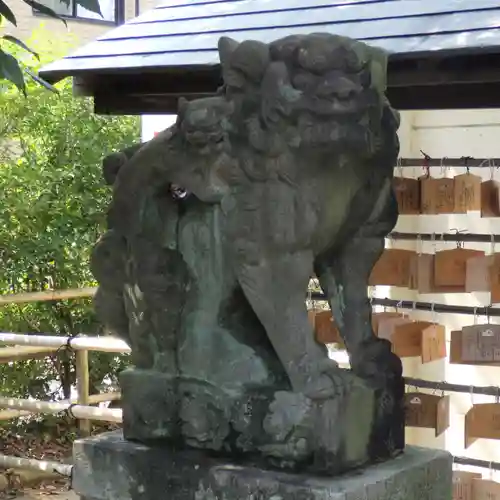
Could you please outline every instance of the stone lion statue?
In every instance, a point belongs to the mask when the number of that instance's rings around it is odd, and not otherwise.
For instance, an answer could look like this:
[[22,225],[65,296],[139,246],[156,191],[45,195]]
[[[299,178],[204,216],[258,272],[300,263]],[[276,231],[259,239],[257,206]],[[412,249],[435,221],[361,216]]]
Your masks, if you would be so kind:
[[[391,351],[391,343],[373,336],[367,288],[369,274],[384,248],[384,238],[393,228],[399,215],[391,184],[399,148],[397,134],[399,116],[386,99],[386,54],[360,42],[329,34],[317,33],[283,38],[269,44],[220,38],[219,51],[224,83],[216,96],[179,103],[177,122],[148,142],[108,156],[103,162],[104,178],[114,187],[107,232],[93,250],[92,269],[100,285],[95,302],[100,319],[131,345],[134,368],[122,373],[125,438],[147,440],[160,438],[203,449],[261,457],[281,467],[311,467],[314,471],[330,474],[396,454],[404,448],[403,386],[401,362]],[[329,357],[325,347],[315,342],[304,299],[311,274],[318,276],[350,355],[351,371],[342,370]]]

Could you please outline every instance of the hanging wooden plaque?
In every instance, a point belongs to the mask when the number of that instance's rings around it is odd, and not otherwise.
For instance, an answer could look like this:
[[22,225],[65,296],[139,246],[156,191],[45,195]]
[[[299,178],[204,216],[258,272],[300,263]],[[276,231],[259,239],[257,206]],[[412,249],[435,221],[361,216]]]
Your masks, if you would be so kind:
[[327,310],[310,310],[308,313],[311,322],[313,326],[316,341],[321,344],[342,343],[342,338],[338,328],[332,316],[331,311]]
[[462,360],[462,330],[456,331],[450,331],[450,347],[449,360],[450,364],[464,364]]
[[434,281],[437,286],[455,286],[465,288],[466,282],[466,262],[469,258],[486,255],[483,251],[459,248],[441,251],[436,253],[434,257]]
[[475,479],[480,479],[482,478],[481,474],[465,471],[453,471],[453,489],[452,500],[474,500],[472,495],[473,483]]
[[418,272],[419,254],[415,253],[411,258],[410,263],[410,268],[408,288],[411,290],[418,290]]
[[446,178],[421,177],[420,179],[421,191],[421,213],[426,214],[439,214],[454,213],[454,179]]
[[467,326],[462,329],[462,343],[461,360],[465,363],[471,362],[484,364],[500,362],[500,325],[490,324],[475,325]]
[[441,435],[449,426],[449,396],[442,396],[416,392],[412,392],[405,394],[406,426],[411,427],[427,428],[434,429],[437,436]]
[[397,317],[391,318],[389,317],[380,319],[378,325],[378,331],[377,333],[378,337],[385,339],[392,342],[395,329],[400,326],[413,323],[413,321],[407,317]]
[[372,327],[375,335],[378,336],[379,332],[379,326],[380,322],[389,319],[402,318],[405,316],[403,313],[395,312],[384,311],[382,312],[372,313]]
[[500,403],[487,403],[483,404],[474,404],[465,416],[465,424],[464,428],[465,442],[465,448],[467,448],[473,444],[477,439],[500,439]]
[[454,178],[454,213],[466,213],[469,211],[481,211],[481,189],[482,177],[467,173],[465,174],[459,175]]
[[422,330],[421,335],[421,358],[423,364],[445,358],[447,354],[446,349],[446,330],[444,325],[436,324],[432,324]]
[[398,204],[399,215],[418,215],[420,212],[420,183],[418,179],[399,177],[393,177],[393,188]]
[[481,187],[481,218],[487,218],[500,217],[500,185],[497,181],[493,180],[482,182]]
[[489,277],[491,296],[490,300],[492,304],[500,302],[500,254],[496,253],[492,257],[491,264],[489,270]]
[[480,479],[474,479],[472,483],[472,500],[500,500],[500,483],[496,482],[492,480]]
[[450,347],[449,360],[450,364],[475,365],[500,366],[500,362],[486,362],[486,363],[478,361],[464,361],[462,357],[463,333],[461,330],[456,331],[450,331]]
[[466,278],[465,291],[470,293],[473,292],[485,292],[490,291],[491,287],[490,282],[491,267],[494,259],[492,255],[472,257],[466,261]]
[[379,260],[377,262],[371,272],[368,285],[373,286],[381,285],[383,286],[408,287],[410,279],[410,272],[411,260],[415,252],[409,250],[397,249],[385,249]]
[[417,321],[410,321],[406,322],[395,323],[392,332],[390,340],[392,343],[392,351],[400,357],[402,358],[409,357],[416,357],[421,356],[422,350],[422,332],[433,325],[431,322]]
[[435,266],[433,254],[419,254],[414,259],[414,263],[411,271],[416,273],[416,278],[411,278],[410,283],[415,283],[416,279],[417,289],[420,294],[437,293],[463,293],[465,290],[465,285],[461,286],[439,286],[435,283],[434,274],[434,268]]

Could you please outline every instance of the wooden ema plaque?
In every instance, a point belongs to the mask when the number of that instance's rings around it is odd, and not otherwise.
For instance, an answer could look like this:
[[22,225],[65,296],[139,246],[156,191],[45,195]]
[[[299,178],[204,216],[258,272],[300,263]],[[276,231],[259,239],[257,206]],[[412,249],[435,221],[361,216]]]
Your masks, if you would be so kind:
[[309,319],[313,327],[315,338],[318,343],[325,344],[336,343],[344,345],[338,328],[333,318],[330,310],[309,310],[308,313]]
[[371,317],[372,327],[373,331],[376,336],[379,336],[379,329],[380,323],[389,319],[403,318],[405,315],[399,312],[395,312],[383,311],[384,312],[372,313]]
[[385,249],[381,256],[373,268],[369,278],[368,286],[385,286],[408,287],[410,280],[410,271],[411,261],[416,252],[400,249]]
[[421,213],[426,214],[440,214],[453,213],[454,209],[454,179],[444,178],[420,177],[421,195]]
[[468,173],[467,173],[454,177],[454,213],[466,213],[469,211],[481,211],[481,190],[482,178],[478,176]]
[[492,257],[489,276],[491,295],[491,303],[500,303],[500,254],[494,253]]
[[472,480],[472,500],[500,500],[500,483],[496,482],[492,480],[482,479],[477,478]]
[[465,288],[466,284],[466,263],[469,258],[486,255],[483,251],[459,248],[441,251],[436,253],[434,257],[434,280],[436,285],[441,286],[452,286]]
[[452,500],[474,500],[473,494],[473,490],[474,480],[482,479],[482,474],[465,471],[453,471],[453,487]]
[[401,358],[414,357],[421,357],[423,363],[428,363],[446,357],[446,348],[445,327],[431,322],[419,321],[413,321],[407,317],[399,316],[394,317],[388,316],[378,320],[376,333],[378,337],[383,338],[390,341],[392,345],[392,351]]
[[410,287],[422,294],[435,293],[461,293],[465,292],[465,284],[460,286],[440,286],[436,284],[435,275],[435,256],[432,254],[416,254],[413,259],[410,269]]
[[500,363],[500,325],[490,324],[477,325],[467,326],[462,329],[461,336],[461,361],[465,363],[476,363],[481,364],[496,363]]
[[446,330],[444,326],[435,323],[423,329],[421,333],[421,360],[423,364],[429,363],[433,361],[446,358],[447,354],[446,343]]
[[379,319],[378,323],[377,334],[378,337],[385,339],[393,343],[393,339],[396,328],[411,324],[414,322],[407,316],[402,315],[391,317],[389,316]]
[[450,413],[450,400],[449,396],[441,396],[416,392],[410,392],[405,394],[405,411],[406,419],[405,423],[407,427],[427,428],[434,429],[436,437],[442,434],[449,427]]
[[491,362],[469,361],[464,361],[462,357],[462,340],[463,335],[461,330],[456,331],[452,331],[450,335],[451,338],[449,360],[450,364],[476,365],[480,366],[482,365],[489,366],[500,366],[500,363]]
[[418,215],[420,212],[420,181],[417,179],[401,177],[393,177],[393,189],[397,200],[399,213],[401,215]]
[[477,439],[500,439],[500,403],[487,403],[485,404],[475,404],[467,413],[465,417],[464,435],[465,439],[465,448],[470,447]]
[[500,217],[500,185],[497,181],[493,180],[482,182],[481,187],[481,218],[487,218]]
[[466,278],[465,291],[470,293],[475,292],[487,292],[491,290],[491,283],[490,276],[492,272],[492,268],[494,261],[494,255],[484,255],[467,259],[466,264]]

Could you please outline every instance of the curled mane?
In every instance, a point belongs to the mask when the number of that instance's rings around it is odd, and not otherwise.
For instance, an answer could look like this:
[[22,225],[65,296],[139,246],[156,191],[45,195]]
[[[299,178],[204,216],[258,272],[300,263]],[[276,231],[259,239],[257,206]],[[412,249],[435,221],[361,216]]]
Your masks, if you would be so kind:
[[230,142],[238,145],[237,150],[250,150],[251,154],[240,155],[240,166],[252,179],[262,180],[284,169],[283,164],[291,161],[302,151],[314,151],[334,160],[343,155],[354,155],[361,160],[375,160],[384,149],[387,143],[397,141],[396,133],[399,126],[399,115],[390,106],[385,96],[386,83],[385,79],[387,58],[385,52],[346,38],[329,34],[319,33],[308,35],[289,36],[269,44],[253,41],[238,43],[228,38],[222,38],[218,44],[224,80],[223,96],[232,104],[232,111],[225,125]]

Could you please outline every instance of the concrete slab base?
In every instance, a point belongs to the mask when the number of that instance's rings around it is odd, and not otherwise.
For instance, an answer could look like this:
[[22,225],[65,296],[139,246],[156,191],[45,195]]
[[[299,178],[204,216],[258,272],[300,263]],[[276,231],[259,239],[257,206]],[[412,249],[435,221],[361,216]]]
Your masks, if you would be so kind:
[[175,450],[164,447],[147,446],[123,440],[121,430],[77,441],[74,446],[73,488],[84,500],[430,500],[452,500],[452,457],[448,452],[407,446],[405,453],[394,459],[338,477],[331,478],[264,470],[247,463],[238,463],[218,458],[209,457],[204,453],[193,450]]

